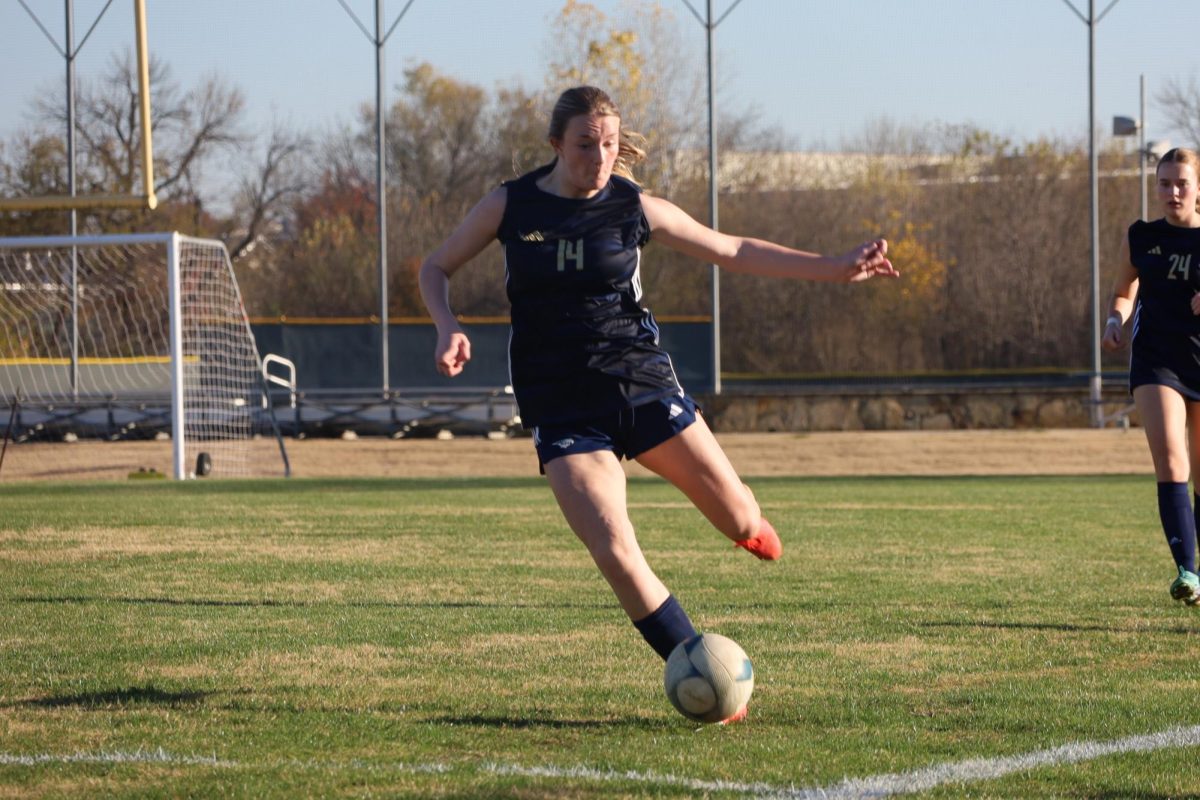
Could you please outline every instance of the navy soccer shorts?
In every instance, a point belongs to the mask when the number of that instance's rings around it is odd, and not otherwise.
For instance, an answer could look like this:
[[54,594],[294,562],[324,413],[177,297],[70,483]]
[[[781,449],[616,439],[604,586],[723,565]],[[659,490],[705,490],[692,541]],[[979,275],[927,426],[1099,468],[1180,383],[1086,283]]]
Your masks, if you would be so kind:
[[1200,401],[1200,342],[1181,336],[1175,339],[1160,337],[1153,339],[1140,335],[1133,340],[1130,367],[1130,392],[1142,385],[1162,385],[1173,389],[1189,401]]
[[682,394],[676,394],[603,416],[564,423],[536,426],[533,431],[534,442],[540,463],[544,464],[561,456],[605,450],[611,451],[619,458],[632,459],[679,434],[696,420],[699,409],[691,398]]

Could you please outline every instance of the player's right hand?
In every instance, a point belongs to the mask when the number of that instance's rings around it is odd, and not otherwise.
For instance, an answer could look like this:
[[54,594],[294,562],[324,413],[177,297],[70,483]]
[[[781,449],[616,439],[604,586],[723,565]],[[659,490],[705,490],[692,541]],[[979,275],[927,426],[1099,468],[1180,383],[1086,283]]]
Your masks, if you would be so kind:
[[1102,348],[1107,351],[1115,351],[1121,348],[1124,343],[1122,326],[1118,325],[1115,321],[1111,321],[1106,324],[1101,341]]
[[863,244],[850,252],[842,256],[842,260],[849,265],[844,279],[853,283],[868,280],[877,276],[882,276],[894,278],[899,277],[899,273],[887,257],[888,245],[886,239],[877,239]]
[[439,373],[448,377],[453,377],[461,373],[465,365],[471,359],[471,347],[468,337],[461,331],[454,331],[443,334],[439,333],[438,340],[435,350],[435,365]]

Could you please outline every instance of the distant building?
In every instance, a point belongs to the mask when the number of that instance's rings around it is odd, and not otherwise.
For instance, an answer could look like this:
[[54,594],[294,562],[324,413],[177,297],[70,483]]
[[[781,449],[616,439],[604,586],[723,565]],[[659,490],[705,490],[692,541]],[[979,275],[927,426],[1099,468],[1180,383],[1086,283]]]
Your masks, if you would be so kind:
[[[720,192],[781,191],[843,189],[863,181],[874,171],[887,175],[905,174],[918,180],[964,181],[981,174],[990,159],[957,157],[950,155],[885,155],[863,153],[726,151],[721,153],[718,168]],[[676,180],[707,180],[708,158],[704,150],[678,151],[670,168]]]

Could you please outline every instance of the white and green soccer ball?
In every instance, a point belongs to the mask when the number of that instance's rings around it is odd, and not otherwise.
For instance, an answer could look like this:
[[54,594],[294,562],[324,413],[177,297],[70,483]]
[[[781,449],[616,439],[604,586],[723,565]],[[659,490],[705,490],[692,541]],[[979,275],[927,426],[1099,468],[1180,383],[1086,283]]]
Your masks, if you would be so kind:
[[664,676],[664,688],[669,701],[683,715],[694,720],[707,723],[721,722],[729,718],[750,700],[754,684],[753,666],[745,651],[732,639],[718,634],[700,634],[677,645],[667,660]]

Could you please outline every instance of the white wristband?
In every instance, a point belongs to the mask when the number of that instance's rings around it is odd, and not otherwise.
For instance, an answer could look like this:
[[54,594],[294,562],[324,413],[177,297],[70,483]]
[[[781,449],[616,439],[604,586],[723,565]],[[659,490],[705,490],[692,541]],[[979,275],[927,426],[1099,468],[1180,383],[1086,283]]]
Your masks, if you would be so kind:
[[1123,327],[1123,320],[1119,316],[1114,314],[1108,317],[1106,325],[1115,325],[1118,327]]

